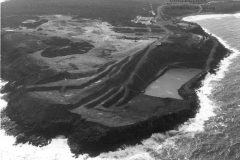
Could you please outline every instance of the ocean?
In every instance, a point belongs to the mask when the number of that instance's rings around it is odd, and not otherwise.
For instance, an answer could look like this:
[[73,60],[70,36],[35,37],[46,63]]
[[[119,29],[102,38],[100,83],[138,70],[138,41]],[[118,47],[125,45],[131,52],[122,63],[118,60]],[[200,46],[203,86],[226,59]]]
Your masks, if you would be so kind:
[[[4,130],[0,130],[0,158],[3,160],[74,160],[110,160],[114,159],[125,160],[240,160],[240,70],[240,13],[231,15],[230,14],[218,15],[202,15],[186,17],[184,20],[197,23],[203,27],[205,31],[217,37],[221,43],[231,51],[230,55],[221,61],[217,70],[216,74],[208,74],[203,82],[201,87],[196,91],[199,97],[199,103],[200,107],[196,117],[191,119],[187,122],[174,130],[169,131],[165,133],[155,133],[149,138],[142,141],[142,144],[131,146],[123,146],[116,151],[112,152],[103,153],[96,157],[92,158],[85,154],[75,158],[68,147],[66,138],[60,136],[54,139],[48,146],[42,147],[37,147],[26,144],[14,145],[14,137],[5,135]],[[0,108],[2,109],[6,106],[6,102],[1,99]]]

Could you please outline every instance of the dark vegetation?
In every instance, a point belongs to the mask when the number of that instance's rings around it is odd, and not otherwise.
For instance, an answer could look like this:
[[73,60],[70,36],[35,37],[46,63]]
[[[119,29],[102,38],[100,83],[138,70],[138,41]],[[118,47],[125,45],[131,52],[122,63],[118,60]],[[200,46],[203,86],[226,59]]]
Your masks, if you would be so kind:
[[214,3],[213,2],[213,6],[215,6],[215,10],[214,11],[212,8],[210,12],[219,13],[232,13],[239,12],[240,8],[240,2],[238,1],[224,1],[226,2]]
[[173,36],[169,36],[168,39],[169,40],[175,43],[185,42],[189,39],[189,35],[184,36],[179,37]]
[[52,46],[47,48],[40,54],[44,57],[53,58],[53,57],[70,55],[75,54],[82,54],[86,53],[94,47],[93,45],[85,41],[81,42],[72,42],[72,41],[68,39],[64,39],[59,37],[52,37],[48,39],[43,41],[46,44]]
[[141,35],[141,36],[145,33],[149,32],[150,34],[152,31],[153,35],[155,33],[164,33],[165,31],[160,27],[151,27],[150,29],[145,27],[146,28],[121,28],[115,27],[112,29],[116,32],[121,33],[135,33],[135,35]]
[[53,46],[60,47],[69,46],[74,44],[71,40],[64,38],[66,39],[59,37],[52,37],[48,39],[43,41],[45,44]]
[[115,27],[112,29],[116,32],[121,33],[134,33],[133,29],[131,28],[125,28]]
[[[192,33],[204,36],[208,36],[207,35],[201,27],[194,27],[190,29],[187,29],[187,31]],[[197,24],[190,22],[188,22],[188,24],[196,26],[195,25]]]
[[[240,2],[238,1],[224,1],[226,2],[211,3],[211,5],[205,4],[201,5],[202,7],[202,9],[200,13],[234,13],[239,11],[240,6]],[[197,13],[200,11],[200,7],[197,5],[168,5],[170,6],[165,6],[162,11],[163,11],[164,14],[167,14],[164,17],[168,16],[175,17],[187,15]]]
[[136,40],[140,40],[142,38],[136,37],[132,37],[122,36],[121,39]]
[[86,53],[90,50],[89,48],[85,48],[81,47],[81,49],[78,49],[78,46],[74,47],[60,48],[58,48],[50,47],[45,49],[41,54],[43,57],[54,58],[52,57],[64,56],[76,54],[82,54]]
[[153,28],[152,27],[151,32],[160,33],[166,32],[162,29],[157,29]]
[[150,25],[149,27],[152,29],[162,29],[162,28],[156,25]]
[[215,5],[201,5],[202,7],[202,11],[200,12],[215,12],[216,10],[216,9]]
[[180,27],[175,26],[171,25],[166,25],[164,26],[173,32],[179,32],[180,31]]
[[[40,0],[42,1],[36,0],[10,0],[12,1],[2,3],[1,7],[2,11],[2,26],[8,26],[10,25],[18,27],[19,23],[17,24],[13,21],[6,17],[8,16],[27,16],[23,18],[21,18],[21,22],[30,18],[26,15],[30,15],[35,16],[43,14],[61,14],[68,15],[66,14],[76,15],[75,19],[76,18],[100,19],[108,22],[115,26],[126,26],[141,27],[145,25],[141,24],[138,24],[130,22],[138,15],[145,16],[151,16],[149,12],[150,8],[150,4],[149,1],[138,1],[138,2],[126,0],[67,0],[69,1],[63,0]],[[160,3],[156,1],[157,2],[152,2],[153,9],[156,11]],[[143,10],[144,7],[148,11]]]
[[134,28],[134,31],[137,32],[148,32],[148,29],[144,28]]
[[135,33],[136,36],[143,36],[145,34],[141,33]]
[[163,10],[164,14],[165,14],[169,16],[174,17],[181,16],[189,14],[196,13],[200,10],[200,7],[195,5],[170,5],[165,7],[164,8]]

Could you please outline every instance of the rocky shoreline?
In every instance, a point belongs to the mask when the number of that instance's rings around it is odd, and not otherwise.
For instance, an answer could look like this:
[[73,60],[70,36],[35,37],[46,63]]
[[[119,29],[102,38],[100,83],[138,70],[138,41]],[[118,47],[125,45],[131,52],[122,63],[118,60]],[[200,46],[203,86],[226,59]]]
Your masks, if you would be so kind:
[[[14,55],[4,52],[2,53],[8,67],[2,68],[2,78],[9,82],[3,91],[9,93],[8,97],[9,101],[7,108],[3,111],[2,118],[2,126],[8,134],[16,136],[18,143],[24,143],[29,142],[38,146],[47,145],[50,139],[58,135],[65,135],[68,139],[68,143],[72,152],[76,154],[87,153],[94,156],[104,151],[114,150],[123,144],[134,144],[156,132],[162,132],[173,129],[190,118],[194,117],[198,108],[198,98],[194,90],[200,87],[202,81],[208,72],[213,73],[221,59],[228,55],[229,51],[213,37],[202,30],[199,25],[195,30],[187,30],[179,37],[170,36],[159,39],[154,42],[135,51],[128,56],[114,63],[109,63],[107,66],[83,80],[79,81],[84,76],[71,73],[59,73],[53,70],[49,70],[43,71],[41,64],[35,64],[27,55],[15,53]],[[144,89],[151,83],[176,64],[180,64],[186,67],[192,67],[202,69],[202,72],[186,83],[179,90],[179,94],[185,100],[180,100],[168,98],[152,97],[143,94]],[[197,34],[203,37],[204,41],[189,45],[182,39],[185,35],[190,36],[193,34]],[[17,67],[23,74],[15,75],[8,71]],[[12,57],[18,57],[13,61],[9,61]],[[69,82],[65,82],[66,77],[69,77]],[[13,68],[11,68],[12,63],[15,63]],[[49,78],[54,80],[49,82]],[[32,70],[33,63],[35,65]]]

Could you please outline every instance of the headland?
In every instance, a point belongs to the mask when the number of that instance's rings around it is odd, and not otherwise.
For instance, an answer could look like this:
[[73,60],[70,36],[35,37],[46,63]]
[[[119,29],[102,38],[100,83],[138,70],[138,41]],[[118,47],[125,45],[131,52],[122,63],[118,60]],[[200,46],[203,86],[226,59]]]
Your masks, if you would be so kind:
[[[180,15],[174,10],[170,12],[166,7],[173,7],[173,5],[162,5],[158,7],[157,15],[149,18],[141,16],[133,20],[131,25],[118,25],[98,19],[91,19],[70,15],[36,15],[35,17],[21,16],[21,27],[17,19],[4,17],[4,27],[2,31],[2,78],[9,82],[2,92],[8,92],[8,105],[1,115],[3,120],[2,126],[8,134],[16,135],[17,144],[29,142],[34,145],[42,146],[48,144],[50,139],[58,135],[65,135],[68,139],[68,143],[73,153],[88,153],[94,156],[104,151],[114,150],[123,144],[130,144],[139,143],[141,139],[149,136],[153,133],[166,131],[176,127],[195,115],[198,108],[198,98],[195,92],[208,72],[213,73],[221,59],[231,53],[214,37],[206,33],[199,25],[181,20],[182,16],[196,13],[200,11],[194,5],[192,10]],[[146,88],[153,82],[172,68],[196,68],[200,72],[185,83],[177,90],[182,99],[151,96],[144,94]],[[176,7],[184,7],[182,4]]]

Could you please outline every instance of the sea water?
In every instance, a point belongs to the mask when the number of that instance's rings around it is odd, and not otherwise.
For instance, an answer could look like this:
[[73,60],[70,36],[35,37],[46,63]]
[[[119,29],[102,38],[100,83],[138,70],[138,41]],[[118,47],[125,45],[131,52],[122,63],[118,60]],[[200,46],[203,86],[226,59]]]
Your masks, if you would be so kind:
[[[77,160],[89,159],[102,160],[100,159],[141,160],[167,160],[171,159],[178,160],[240,160],[240,95],[240,40],[240,14],[233,15],[203,15],[188,17],[184,20],[195,22],[201,25],[205,30],[218,38],[223,45],[231,50],[232,54],[221,61],[216,75],[212,75],[208,74],[202,84],[202,87],[196,91],[200,100],[200,108],[195,118],[191,119],[187,122],[175,130],[164,133],[155,133],[149,138],[142,141],[142,144],[131,146],[124,146],[116,151],[112,152],[103,153],[96,157],[92,158],[87,155],[80,155]],[[66,139],[62,137],[55,138],[50,145],[41,148],[32,146],[27,144],[19,145],[14,145],[14,137],[5,135],[4,131],[0,129],[0,157],[4,160],[31,160],[35,159],[54,160],[58,160],[62,159],[67,160],[75,159],[66,143]],[[1,107],[5,106],[7,102],[1,101]]]

